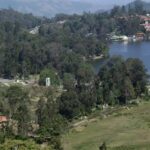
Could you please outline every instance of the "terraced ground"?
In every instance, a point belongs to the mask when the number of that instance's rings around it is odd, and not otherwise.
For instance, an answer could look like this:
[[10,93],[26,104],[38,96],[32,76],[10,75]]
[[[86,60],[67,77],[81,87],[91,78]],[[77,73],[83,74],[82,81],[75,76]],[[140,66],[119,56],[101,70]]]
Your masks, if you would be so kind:
[[108,150],[150,150],[150,102],[144,102],[140,104],[138,105],[140,106],[135,106],[128,108],[120,108],[112,110],[110,114],[109,112],[106,116],[102,118],[97,112],[98,117],[94,117],[94,118],[83,121],[76,126],[71,130],[69,134],[65,135],[64,134],[63,141],[64,149],[67,150],[99,150],[99,146],[104,142],[106,142],[106,143]]

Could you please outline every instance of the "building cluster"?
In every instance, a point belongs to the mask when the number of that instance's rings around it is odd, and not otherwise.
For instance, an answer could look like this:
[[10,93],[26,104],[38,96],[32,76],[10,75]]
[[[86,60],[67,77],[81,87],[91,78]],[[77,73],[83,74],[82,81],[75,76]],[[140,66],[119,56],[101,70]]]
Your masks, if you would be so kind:
[[150,14],[145,15],[147,16],[140,16],[141,21],[145,23],[140,24],[143,26],[144,26],[145,29],[148,33],[150,30]]
[[[145,39],[146,38],[150,39],[150,36],[147,36],[147,33],[150,33],[150,14],[145,14],[147,15],[136,15],[136,18],[137,17],[140,18],[141,26],[144,27],[144,28],[146,32],[146,35],[145,33],[140,31],[141,32],[138,32],[134,35],[127,35],[129,36],[125,35],[117,35],[115,34],[117,33],[113,32],[110,34],[108,34],[108,39],[114,41],[135,41],[133,42],[138,41],[140,41]],[[119,19],[123,19],[128,20],[129,17],[131,17],[129,18],[135,17],[135,16],[128,16],[128,17],[126,16],[121,16],[123,17],[119,17]]]

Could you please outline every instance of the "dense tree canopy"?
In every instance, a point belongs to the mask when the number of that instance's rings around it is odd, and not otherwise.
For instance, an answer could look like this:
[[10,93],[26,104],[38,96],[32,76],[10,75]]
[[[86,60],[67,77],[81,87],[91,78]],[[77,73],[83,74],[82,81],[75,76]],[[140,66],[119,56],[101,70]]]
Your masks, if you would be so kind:
[[60,85],[60,81],[59,77],[57,73],[53,68],[48,68],[50,69],[45,69],[41,71],[40,75],[39,84],[42,85],[46,85],[46,78],[50,78],[50,84],[53,85]]
[[106,65],[103,66],[99,73],[99,88],[102,90],[103,96],[102,98],[104,103],[114,104],[119,102],[120,103],[127,103],[127,101],[135,98],[138,96],[140,96],[140,94],[145,92],[146,89],[145,88],[147,81],[146,71],[141,61],[137,59],[129,59],[125,61],[122,58],[118,57],[114,57],[107,61]]
[[[60,72],[72,73],[76,72],[76,66],[75,61],[80,58],[79,62],[96,56],[102,55],[107,56],[108,52],[107,40],[107,34],[115,31],[118,34],[132,35],[139,31],[143,30],[140,25],[140,21],[139,17],[136,17],[137,12],[136,11],[139,6],[140,5],[136,5],[134,12],[136,13],[129,14],[129,10],[124,7],[115,6],[110,13],[106,12],[102,13],[85,13],[82,15],[57,15],[54,19],[39,18],[35,17],[30,14],[25,15],[17,12],[11,9],[9,10],[0,10],[0,17],[1,18],[0,25],[0,45],[1,43],[0,52],[0,76],[7,78],[13,78],[19,75],[19,77],[27,77],[31,74],[37,74],[41,72],[45,67],[51,66]],[[39,27],[39,32],[36,34],[30,34],[30,30],[34,27]],[[138,15],[142,10],[138,9],[139,10]]]
[[[68,123],[74,119],[90,113],[100,105],[106,104],[110,105],[121,104],[127,104],[131,100],[139,97],[146,92],[147,75],[143,63],[138,59],[129,59],[125,60],[120,57],[108,57],[108,40],[107,36],[111,33],[130,35],[142,30],[140,24],[140,20],[137,14],[143,14],[142,7],[138,5],[133,9],[124,7],[115,6],[111,12],[95,13],[85,13],[82,15],[66,15],[62,14],[50,19],[33,17],[30,13],[25,15],[12,10],[0,10],[0,77],[7,78],[27,78],[31,75],[39,75],[39,85],[45,85],[45,80],[48,76],[51,80],[51,87],[52,91],[45,87],[41,86],[37,86],[40,90],[42,96],[32,98],[32,91],[28,91],[25,87],[18,86],[0,87],[0,113],[9,116],[10,120],[16,125],[6,124],[5,131],[0,132],[0,149],[13,149],[16,145],[21,149],[39,149],[39,144],[45,142],[51,145],[54,150],[62,150],[60,137],[67,127]],[[92,66],[88,62],[96,56],[104,56],[104,62],[98,74],[95,74]],[[34,35],[30,31],[35,27],[40,29]],[[35,141],[27,141],[23,138],[28,138],[29,134]],[[25,140],[7,140],[5,136],[11,139],[21,138]],[[33,131],[31,129],[33,124],[39,126]],[[63,89],[58,88],[56,85],[62,84]],[[12,131],[15,126],[16,132]],[[36,96],[40,93],[35,93]],[[57,94],[54,96],[55,91]]]

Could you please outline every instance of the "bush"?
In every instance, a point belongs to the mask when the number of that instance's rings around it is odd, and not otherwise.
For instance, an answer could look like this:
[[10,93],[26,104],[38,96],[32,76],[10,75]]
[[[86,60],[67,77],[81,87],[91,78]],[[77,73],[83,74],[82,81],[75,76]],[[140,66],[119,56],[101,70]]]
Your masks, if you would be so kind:
[[0,144],[3,144],[5,141],[5,136],[3,132],[0,132]]
[[59,85],[60,81],[60,80],[57,74],[54,69],[50,68],[52,69],[45,69],[42,71],[41,71],[40,75],[39,84],[42,85],[46,85],[46,78],[50,78],[51,85]]

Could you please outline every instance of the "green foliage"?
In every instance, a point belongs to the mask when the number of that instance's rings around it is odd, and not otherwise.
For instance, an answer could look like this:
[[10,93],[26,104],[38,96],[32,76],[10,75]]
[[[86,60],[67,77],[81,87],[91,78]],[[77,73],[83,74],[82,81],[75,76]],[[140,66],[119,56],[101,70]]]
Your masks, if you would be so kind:
[[3,144],[5,141],[5,135],[1,130],[0,135],[0,144]]
[[[31,74],[37,74],[41,72],[44,68],[48,68],[51,66],[56,69],[58,73],[61,73],[62,77],[64,73],[70,73],[75,75],[81,62],[83,62],[83,57],[90,58],[101,55],[108,56],[108,48],[106,38],[107,38],[107,34],[116,31],[121,34],[130,35],[142,30],[140,24],[140,19],[137,17],[130,17],[126,8],[117,6],[112,9],[110,14],[106,12],[93,14],[89,13],[85,13],[82,15],[64,15],[56,16],[56,18],[51,19],[39,18],[35,17],[30,14],[26,15],[19,13],[11,9],[9,10],[4,10],[0,11],[1,22],[0,23],[0,41],[1,45],[0,52],[0,76],[7,78],[13,78],[19,75],[19,77],[27,77]],[[39,34],[31,35],[28,31],[35,26],[39,26]],[[67,20],[63,25],[58,23],[62,20]],[[128,19],[125,18],[124,15],[126,15]]]
[[21,104],[18,108],[16,113],[14,115],[16,121],[17,119],[18,123],[18,134],[22,136],[26,136],[28,131],[28,124],[30,120],[29,110],[27,106],[25,104]]
[[9,113],[13,113],[11,114],[15,113],[16,110],[19,105],[24,103],[25,104],[29,102],[29,99],[27,91],[24,90],[21,86],[13,85],[8,88],[5,96],[8,100],[9,106],[10,104],[11,112]]
[[81,111],[80,113],[81,104],[78,99],[78,96],[76,92],[74,91],[70,91],[70,90],[68,91],[63,93],[60,98],[59,110],[61,115],[62,115],[68,119],[71,119],[76,116],[80,115]]
[[44,99],[41,99],[38,103],[38,107],[36,112],[38,119],[38,123],[40,127],[38,131],[38,135],[41,136],[38,138],[38,142],[43,143],[41,142],[48,141],[48,143],[52,145],[53,148],[57,150],[61,150],[62,149],[61,145],[60,136],[64,131],[66,127],[67,124],[64,118],[58,114],[58,109],[57,104],[54,100],[52,96],[52,95],[48,97],[47,101],[44,101]]
[[[37,117],[37,122],[39,126],[39,130],[33,134],[37,135],[36,143],[40,143],[47,142],[51,145],[53,149],[62,150],[60,137],[67,127],[67,121],[85,114],[91,113],[93,108],[95,108],[97,104],[103,104],[107,103],[111,105],[120,104],[125,104],[132,99],[139,97],[142,93],[146,93],[146,88],[147,78],[146,71],[141,61],[137,59],[128,59],[126,61],[119,57],[109,58],[101,69],[98,75],[95,75],[92,67],[86,60],[90,59],[94,56],[98,56],[102,55],[107,56],[108,52],[108,48],[106,39],[108,33],[115,31],[115,30],[122,34],[135,34],[136,32],[141,30],[140,26],[140,21],[138,17],[129,17],[129,11],[124,7],[115,6],[112,10],[110,14],[106,12],[93,14],[89,13],[85,13],[82,15],[59,15],[52,19],[37,18],[30,14],[24,15],[12,10],[0,10],[0,45],[0,76],[5,78],[26,77],[32,74],[40,74],[39,85],[45,85],[45,80],[48,76],[51,80],[51,86],[60,85],[60,78],[63,79],[63,84],[66,91],[56,93],[61,96],[58,98],[54,96],[54,91],[47,89],[46,94],[38,101],[35,117]],[[6,91],[0,90],[0,111],[5,114],[8,114],[11,120],[16,121],[17,133],[14,134],[20,137],[27,137],[31,114],[30,101],[30,94],[23,88],[19,86],[10,86]],[[5,135],[0,134],[0,143],[1,141],[0,149],[10,149],[17,148],[21,150],[29,149],[36,150],[40,148],[37,144],[29,140],[4,140],[4,137],[13,135],[12,129],[9,125]],[[33,35],[29,33],[29,30],[34,27],[40,25],[38,34]],[[141,13],[142,9],[138,4],[132,14]],[[63,24],[58,24],[62,19],[67,21]],[[121,16],[127,15],[127,19]],[[9,130],[11,134],[9,135]]]
[[83,61],[80,55],[78,55],[72,52],[65,54],[63,54],[61,58],[62,62],[61,66],[62,70],[62,73],[70,73],[74,75],[78,74],[77,73],[77,71],[80,66],[80,65]]
[[[34,141],[30,140],[23,141],[19,140],[6,140],[5,143],[0,145],[0,149],[3,150],[10,150],[14,149],[23,150],[40,150],[41,149],[40,145],[36,144]],[[46,150],[52,150],[50,147],[48,148],[48,147],[44,149]]]
[[14,85],[15,86],[12,86],[8,88],[6,93],[6,97],[8,101],[9,107],[9,117],[12,119],[14,119],[18,121],[17,126],[18,124],[18,134],[22,136],[26,136],[28,129],[28,123],[30,120],[28,104],[29,104],[29,99],[28,94],[22,87]]
[[[19,77],[27,77],[31,74],[37,74],[41,72],[45,68],[51,66],[58,70],[62,73],[65,69],[67,73],[76,73],[76,64],[72,63],[72,61],[76,61],[76,55],[81,55],[79,62],[84,60],[80,59],[84,56],[89,57],[96,55],[107,54],[108,50],[106,41],[105,39],[106,35],[110,30],[112,26],[112,23],[109,23],[109,18],[107,14],[102,14],[89,14],[87,13],[82,16],[64,16],[68,17],[68,21],[64,25],[60,25],[57,21],[61,21],[57,17],[51,20],[50,19],[38,18],[34,17],[30,14],[31,15],[24,15],[10,9],[1,11],[2,14],[5,14],[3,18],[0,13],[1,20],[0,25],[0,41],[1,45],[0,52],[1,56],[0,63],[0,76],[7,78],[13,78],[19,75]],[[34,27],[40,25],[39,34],[31,35],[27,30],[28,27],[30,29]],[[49,24],[43,24],[46,22],[52,22]],[[10,16],[8,14],[12,14]]]
[[140,61],[142,60],[136,59],[128,59],[127,62],[126,62],[129,75],[129,76],[134,87],[135,88],[136,96],[140,96],[140,94],[145,92],[146,88],[146,86],[145,86],[147,83],[148,75],[146,74],[146,70],[142,62]]
[[74,89],[76,82],[74,75],[73,75],[69,73],[64,73],[63,82],[64,88],[68,90],[70,89]]
[[142,26],[140,26],[141,22],[140,18],[135,16],[136,17],[129,17],[128,19],[124,18],[117,18],[116,20],[116,24],[118,27],[117,31],[121,33],[119,34],[129,35],[133,35],[140,31],[144,31],[143,30]]
[[102,87],[103,98],[103,102],[105,103],[114,104],[119,100],[120,103],[126,103],[127,101],[137,97],[141,95],[141,93],[145,92],[146,88],[145,90],[147,80],[146,71],[141,61],[137,59],[129,59],[126,61],[118,57],[114,57],[109,60],[108,61],[106,65],[100,70],[99,74],[100,84],[101,82],[100,87]]
[[102,67],[99,73],[98,89],[101,89],[102,91],[103,97],[103,103],[114,104],[118,103],[118,99],[120,103],[127,103],[127,101],[135,98],[145,92],[146,88],[147,78],[146,71],[141,61],[137,59],[129,59],[126,61],[118,57],[115,57],[108,60],[107,64]]
[[45,69],[41,71],[40,75],[39,84],[42,85],[46,85],[46,78],[50,78],[51,84],[52,85],[59,85],[60,84],[60,80],[59,77],[54,69],[50,68],[51,69]]
[[[19,26],[27,28],[32,28],[41,23],[42,19],[43,18],[40,18],[36,17],[31,14],[23,14],[16,11],[10,8],[11,9],[4,9],[0,10],[0,17],[1,23],[10,22],[12,24],[16,24],[17,26],[17,30],[19,30]],[[44,21],[45,21],[47,20],[42,20]]]
[[89,83],[93,81],[94,77],[94,71],[91,65],[83,63],[84,64],[81,64],[78,70],[77,74],[77,78],[78,82],[83,83]]
[[97,99],[96,98],[96,94],[94,90],[92,89],[88,90],[83,90],[83,91],[79,93],[79,100],[82,105],[80,107],[82,106],[85,113],[91,113],[93,107],[94,108],[96,105]]
[[106,143],[104,142],[99,148],[99,150],[107,150]]

